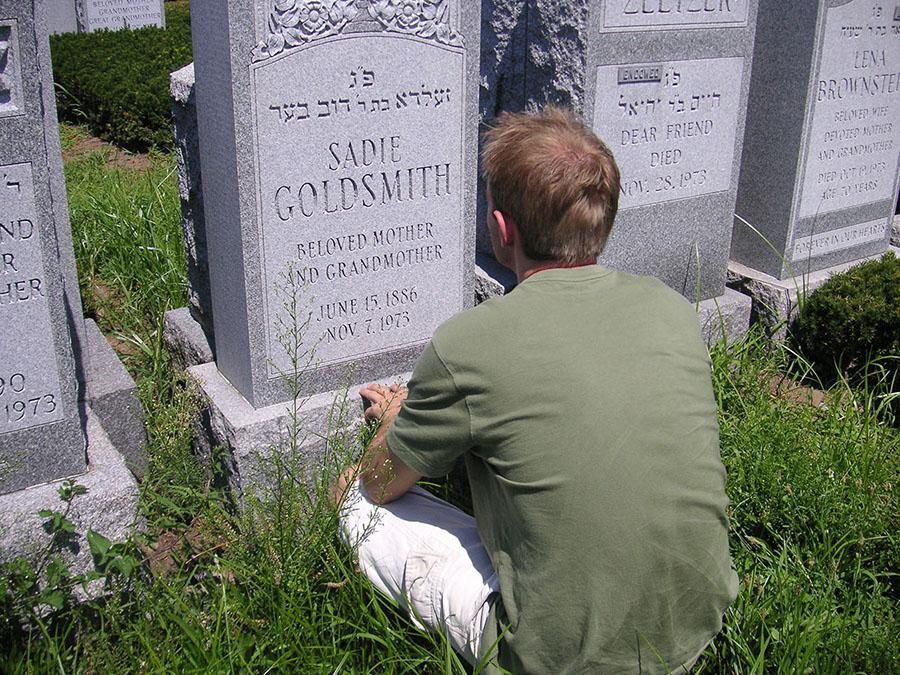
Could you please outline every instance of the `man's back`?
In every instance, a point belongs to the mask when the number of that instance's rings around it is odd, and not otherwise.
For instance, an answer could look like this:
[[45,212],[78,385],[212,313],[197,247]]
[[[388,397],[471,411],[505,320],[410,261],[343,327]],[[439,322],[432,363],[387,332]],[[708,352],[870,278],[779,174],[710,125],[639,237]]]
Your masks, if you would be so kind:
[[510,294],[455,317],[438,330],[410,385],[412,397],[388,437],[388,446],[415,470],[433,476],[465,450],[479,532],[500,580],[500,597],[482,643],[488,649],[500,633],[500,664],[514,672],[661,672],[691,661],[721,626],[721,614],[736,595],[737,579],[730,567],[725,516],[724,471],[719,456],[715,411],[706,356],[691,305],[659,282],[591,266],[540,271],[526,279]]

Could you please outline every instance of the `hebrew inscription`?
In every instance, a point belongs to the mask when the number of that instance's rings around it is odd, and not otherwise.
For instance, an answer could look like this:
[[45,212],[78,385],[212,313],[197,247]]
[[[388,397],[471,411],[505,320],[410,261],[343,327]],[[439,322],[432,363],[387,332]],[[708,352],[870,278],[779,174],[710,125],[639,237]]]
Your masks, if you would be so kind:
[[290,321],[285,290],[294,296],[304,324],[304,348],[320,366],[427,341],[439,324],[462,307],[462,298],[452,290],[463,287],[461,259],[463,218],[462,169],[464,165],[462,92],[465,68],[463,50],[384,33],[342,37],[314,43],[251,66],[254,91],[256,162],[270,378],[293,369],[278,335]]
[[602,28],[606,30],[669,29],[700,27],[742,27],[747,25],[750,0],[607,0],[603,5]]
[[63,415],[58,368],[54,346],[36,205],[30,162],[0,166],[0,434],[45,424],[62,419]]
[[10,22],[0,22],[0,117],[22,114],[22,88],[17,35],[17,26],[16,21]]
[[593,128],[612,150],[620,169],[622,185],[620,199],[621,210],[724,191],[731,187],[733,161],[744,58],[732,57],[645,64],[600,66],[597,70],[597,89]]
[[813,111],[809,127],[808,148],[799,206],[799,217],[807,217],[893,198],[900,146],[897,139],[900,132],[900,20],[893,4],[869,0],[856,0],[843,6],[828,8],[826,16],[820,63],[813,85],[812,100]]

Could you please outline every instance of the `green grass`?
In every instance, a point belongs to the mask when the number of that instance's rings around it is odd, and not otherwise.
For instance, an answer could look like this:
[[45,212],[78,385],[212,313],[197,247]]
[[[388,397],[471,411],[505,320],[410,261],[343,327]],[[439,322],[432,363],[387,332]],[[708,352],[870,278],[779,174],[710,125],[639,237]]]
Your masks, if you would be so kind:
[[[356,573],[351,554],[335,542],[335,515],[288,480],[240,517],[231,512],[190,453],[190,428],[198,411],[192,393],[161,344],[160,325],[165,309],[185,304],[186,294],[174,162],[170,155],[155,155],[147,172],[109,169],[100,155],[70,159],[66,168],[77,257],[86,309],[97,316],[104,331],[126,346],[126,363],[139,382],[151,437],[149,474],[142,486],[142,508],[147,518],[148,542],[168,534],[177,541],[167,575],[146,575],[119,588],[104,601],[76,611],[45,617],[46,635],[21,636],[0,651],[0,670],[11,672],[310,672],[434,673],[466,672],[443,640],[420,633]],[[788,396],[772,394],[772,382],[804,379],[792,355],[754,335],[732,348],[716,347],[712,353],[714,385],[719,406],[722,449],[731,500],[732,552],[741,582],[738,600],[725,616],[725,627],[695,667],[697,673],[900,673],[898,509],[896,495],[900,434],[884,415],[890,392],[873,385],[861,391],[840,384],[826,391],[824,407],[794,402]],[[352,436],[336,442],[330,467],[320,474],[319,492],[333,469],[360,447]],[[275,463],[272,470],[283,476],[295,474],[298,467]],[[84,132],[64,127],[66,146]],[[459,496],[459,483],[451,481],[444,494]]]

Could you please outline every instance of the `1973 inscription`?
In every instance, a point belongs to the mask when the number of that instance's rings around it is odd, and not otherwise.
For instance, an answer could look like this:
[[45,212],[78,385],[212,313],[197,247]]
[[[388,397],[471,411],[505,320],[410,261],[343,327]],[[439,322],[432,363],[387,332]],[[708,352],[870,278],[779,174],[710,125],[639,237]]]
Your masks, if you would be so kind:
[[53,338],[33,185],[32,168],[30,162],[0,166],[0,320],[2,324],[0,346],[0,434],[58,421],[62,416],[59,376]]
[[285,288],[294,292],[305,323],[304,348],[315,351],[315,364],[325,365],[426,341],[441,322],[463,307],[461,297],[445,291],[462,286],[461,242],[463,213],[462,84],[465,63],[462,48],[387,34],[364,34],[323,40],[251,66],[255,97],[256,157],[270,378],[291,370],[290,362],[278,339],[279,327],[285,323]]
[[620,169],[622,178],[620,209],[632,208],[728,190],[731,186],[732,168],[743,65],[743,58],[731,57],[650,64],[600,66],[597,71],[597,82],[594,129],[612,150]]
[[799,204],[799,217],[807,217],[893,198],[900,148],[896,140],[900,122],[900,23],[892,19],[893,5],[871,0],[857,0],[849,4],[828,9],[824,28],[821,61],[813,86],[813,109],[808,138],[808,149]]

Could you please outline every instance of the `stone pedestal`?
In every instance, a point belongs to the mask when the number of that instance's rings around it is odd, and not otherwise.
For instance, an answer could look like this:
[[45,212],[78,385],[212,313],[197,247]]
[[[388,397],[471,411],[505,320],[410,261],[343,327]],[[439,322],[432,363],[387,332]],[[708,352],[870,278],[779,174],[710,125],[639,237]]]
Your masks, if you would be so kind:
[[[210,473],[222,472],[222,478],[232,494],[242,503],[247,494],[271,487],[277,473],[276,462],[280,464],[283,472],[294,473],[297,480],[310,487],[314,474],[325,466],[337,471],[349,461],[355,437],[364,422],[362,400],[356,393],[367,381],[350,382],[343,388],[298,398],[295,409],[293,400],[255,409],[222,375],[213,362],[190,367],[187,371],[204,398],[204,409],[197,429],[195,450]],[[411,372],[380,379],[384,382],[407,382]],[[216,447],[226,450],[224,455],[215,456]]]
[[[780,279],[733,261],[729,265],[729,286],[749,296],[752,300],[751,322],[761,324],[768,335],[777,340],[785,339],[789,325],[799,306],[799,298],[807,296],[824,283],[834,274],[845,272],[851,268],[868,260],[881,259],[882,254],[814,271],[806,274]],[[888,249],[900,258],[900,249],[892,247]]]
[[[72,573],[77,574],[93,570],[93,561],[86,539],[87,530],[91,529],[114,541],[121,541],[131,534],[136,524],[138,495],[137,484],[122,455],[110,440],[96,415],[88,411],[86,417],[87,459],[87,471],[73,479],[78,484],[87,488],[87,493],[74,499],[69,518],[75,525],[75,532],[63,547],[62,554]],[[41,509],[64,511],[65,505],[57,494],[65,479],[58,479],[0,496],[0,558],[6,560],[21,556],[32,558],[46,549],[51,537],[42,525],[46,519],[39,516]]]

